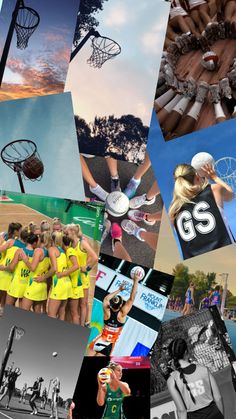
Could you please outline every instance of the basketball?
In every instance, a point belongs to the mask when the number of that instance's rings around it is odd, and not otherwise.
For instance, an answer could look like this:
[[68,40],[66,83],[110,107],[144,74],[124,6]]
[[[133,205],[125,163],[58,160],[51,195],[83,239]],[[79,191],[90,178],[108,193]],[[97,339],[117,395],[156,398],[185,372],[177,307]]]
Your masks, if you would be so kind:
[[214,158],[209,153],[205,152],[200,152],[193,156],[191,163],[191,165],[197,172],[200,177],[204,177],[205,176],[203,170],[202,172],[201,167],[207,164],[209,164],[214,165],[215,163]]
[[142,280],[144,278],[145,274],[145,272],[143,268],[139,266],[136,266],[132,268],[130,272],[130,276],[133,280],[135,274],[138,275],[139,280]]
[[115,191],[110,193],[107,197],[106,201],[106,205],[105,207],[107,212],[111,215],[115,217],[120,217],[124,215],[128,211],[129,207],[129,200],[127,196],[123,193],[119,191]]
[[57,357],[58,355],[58,353],[57,352],[53,352],[52,355],[53,357]]
[[22,170],[25,176],[29,179],[36,179],[43,175],[44,169],[44,168],[43,164],[40,159],[39,160],[36,156],[32,156],[25,160],[22,166]]
[[99,381],[103,384],[105,383],[109,383],[111,380],[111,370],[109,368],[105,367],[106,368],[103,368],[99,371],[98,376]]
[[201,63],[203,67],[210,71],[214,71],[217,67],[219,58],[218,57],[216,53],[212,51],[208,51],[202,55]]

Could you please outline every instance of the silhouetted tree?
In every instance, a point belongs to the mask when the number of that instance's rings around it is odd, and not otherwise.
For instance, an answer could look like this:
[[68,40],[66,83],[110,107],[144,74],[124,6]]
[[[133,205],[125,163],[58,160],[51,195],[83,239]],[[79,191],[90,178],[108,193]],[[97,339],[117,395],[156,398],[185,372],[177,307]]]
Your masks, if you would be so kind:
[[96,28],[99,24],[98,20],[92,15],[102,10],[103,10],[103,3],[109,0],[81,0],[80,4],[79,13],[77,19],[76,27],[75,32],[74,39],[73,43],[75,47],[78,45],[83,35],[88,32],[91,28]]

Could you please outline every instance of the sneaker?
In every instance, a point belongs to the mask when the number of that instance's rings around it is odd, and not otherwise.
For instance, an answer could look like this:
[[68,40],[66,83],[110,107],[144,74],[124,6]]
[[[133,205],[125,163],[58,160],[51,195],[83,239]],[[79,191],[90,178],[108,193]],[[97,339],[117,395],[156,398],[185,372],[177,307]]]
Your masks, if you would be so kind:
[[102,235],[101,240],[101,245],[107,237],[111,229],[111,221],[109,219],[105,219],[104,222],[104,226]]
[[93,189],[90,185],[89,187],[90,191],[95,195],[102,201],[105,201],[108,195],[108,191],[107,193],[101,186],[97,184],[98,185],[94,188]]
[[132,209],[136,209],[144,205],[151,205],[155,203],[156,197],[154,197],[150,200],[147,200],[146,195],[147,194],[142,194],[144,195],[134,197],[134,198],[130,200],[130,206],[128,206]]
[[230,99],[232,98],[232,92],[231,88],[229,84],[229,80],[228,77],[223,78],[219,83],[221,92],[221,94],[222,96],[227,98]]
[[224,39],[226,38],[225,29],[224,22],[220,22],[218,27],[219,31],[219,37],[220,39]]
[[122,229],[129,235],[134,235],[137,239],[141,241],[145,241],[145,240],[141,238],[140,234],[142,231],[146,231],[146,229],[142,228],[141,228],[134,222],[130,220],[124,219],[123,221],[122,219],[121,225]]
[[210,95],[210,99],[211,103],[219,103],[221,99],[220,94],[220,88],[219,84],[214,84],[209,86]]
[[120,181],[119,177],[115,178],[111,177],[111,192],[117,191],[121,191],[120,182]]
[[198,40],[201,49],[204,53],[209,51],[210,49],[210,45],[208,39],[207,40],[206,36],[202,36],[199,38],[199,42]]
[[233,90],[234,89],[236,88],[236,68],[232,68],[234,69],[232,70],[228,73],[228,77],[232,86]]
[[143,211],[137,210],[130,210],[127,215],[128,215],[128,218],[133,221],[136,222],[144,221],[147,225],[153,225],[157,222],[155,220],[151,221],[149,221],[147,220],[147,216],[148,214]]
[[140,184],[141,180],[142,179],[136,180],[133,178],[131,178],[124,191],[123,191],[126,196],[130,199],[134,197],[137,190]]
[[191,98],[193,98],[196,94],[196,82],[191,76],[191,78],[187,80],[187,84],[186,95]]
[[206,97],[208,93],[209,87],[208,83],[204,82],[205,81],[200,81],[197,92],[196,97],[196,101],[202,103],[204,103]]
[[110,231],[112,239],[112,250],[114,253],[114,244],[115,244],[114,240],[119,240],[121,243],[122,239],[122,230],[119,224],[117,223],[112,223]]

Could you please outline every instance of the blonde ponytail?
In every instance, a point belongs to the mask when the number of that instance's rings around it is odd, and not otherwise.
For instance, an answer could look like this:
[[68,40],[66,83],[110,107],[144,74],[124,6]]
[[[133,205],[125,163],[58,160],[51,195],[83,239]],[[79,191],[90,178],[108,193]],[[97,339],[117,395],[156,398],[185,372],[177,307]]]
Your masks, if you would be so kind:
[[169,215],[172,220],[174,220],[178,214],[184,204],[189,203],[193,203],[192,199],[202,191],[208,184],[207,180],[203,180],[202,184],[194,184],[196,173],[195,169],[191,165],[187,164],[181,164],[177,165],[174,171],[174,176],[175,182],[172,202],[169,208]]

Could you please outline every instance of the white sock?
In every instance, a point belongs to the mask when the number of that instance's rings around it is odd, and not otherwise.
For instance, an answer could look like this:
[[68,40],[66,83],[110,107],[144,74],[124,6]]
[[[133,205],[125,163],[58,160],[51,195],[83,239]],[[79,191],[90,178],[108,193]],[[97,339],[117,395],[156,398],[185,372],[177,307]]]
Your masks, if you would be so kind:
[[225,114],[224,113],[223,109],[220,102],[219,103],[215,103],[214,106],[215,113],[216,119],[219,118],[226,118]]
[[199,102],[195,102],[191,108],[187,115],[191,117],[196,120],[198,120],[199,115],[201,110],[202,105],[203,104]]

